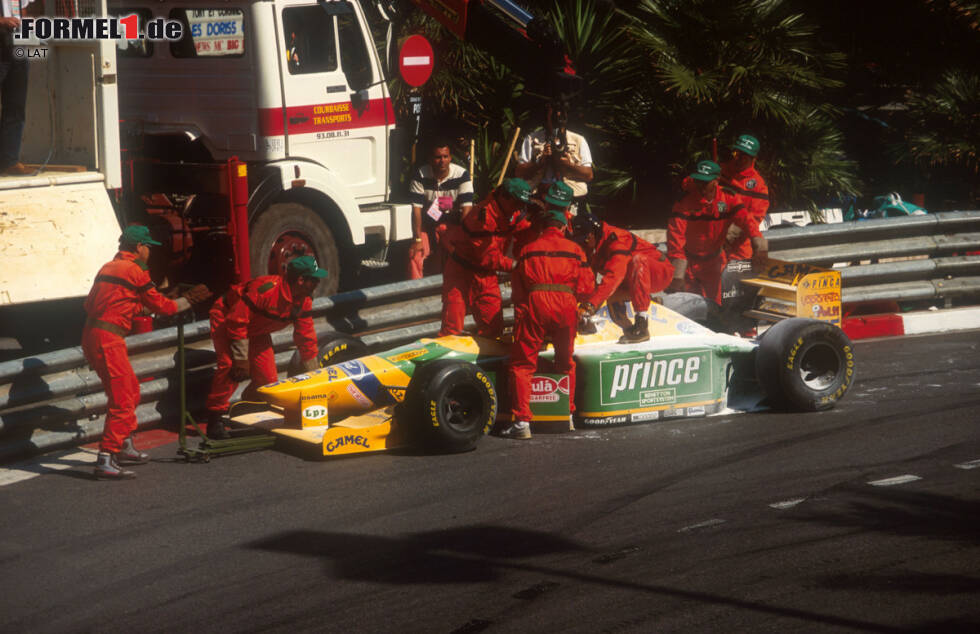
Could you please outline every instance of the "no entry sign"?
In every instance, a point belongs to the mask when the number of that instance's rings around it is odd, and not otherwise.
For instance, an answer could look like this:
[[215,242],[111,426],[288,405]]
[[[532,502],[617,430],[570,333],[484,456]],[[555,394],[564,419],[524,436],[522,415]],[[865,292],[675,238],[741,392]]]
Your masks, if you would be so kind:
[[404,81],[411,86],[416,87],[422,86],[430,77],[432,73],[434,60],[432,47],[425,37],[418,35],[412,35],[406,39],[401,48],[399,56],[399,70]]

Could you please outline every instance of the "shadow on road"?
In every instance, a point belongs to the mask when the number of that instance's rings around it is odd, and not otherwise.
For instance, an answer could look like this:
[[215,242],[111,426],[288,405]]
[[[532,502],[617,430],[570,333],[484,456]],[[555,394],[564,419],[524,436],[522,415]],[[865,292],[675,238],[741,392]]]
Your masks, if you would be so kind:
[[830,506],[808,507],[803,505],[795,519],[799,521],[907,536],[912,536],[975,543],[980,540],[980,502],[931,493],[893,489],[873,488],[869,491],[867,486],[849,486],[840,490],[849,496]]
[[[341,579],[392,584],[443,583],[462,583],[494,581],[513,571],[532,572],[546,577],[657,596],[685,599],[709,606],[723,606],[770,616],[795,618],[812,625],[844,627],[858,631],[895,633],[910,631],[905,628],[791,608],[780,607],[713,594],[660,585],[639,583],[590,574],[582,566],[560,569],[536,564],[526,560],[540,555],[581,552],[591,558],[593,564],[606,563],[586,546],[549,533],[494,526],[475,526],[392,537],[359,535],[318,531],[289,531],[246,544],[246,548],[323,558],[329,562],[326,574]],[[514,596],[521,599],[532,599],[556,584],[549,580]]]
[[518,559],[547,554],[585,550],[583,546],[551,534],[503,527],[476,526],[423,533],[396,538],[313,531],[290,531],[248,545],[252,548],[320,557],[330,560],[332,573],[342,578],[396,584],[482,582],[498,579],[502,568],[494,558]]

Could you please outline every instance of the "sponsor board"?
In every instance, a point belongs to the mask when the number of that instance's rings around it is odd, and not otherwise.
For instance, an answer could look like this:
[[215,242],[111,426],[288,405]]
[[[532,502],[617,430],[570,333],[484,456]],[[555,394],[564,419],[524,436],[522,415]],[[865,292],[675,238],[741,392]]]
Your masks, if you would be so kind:
[[643,408],[674,403],[681,401],[697,401],[711,396],[714,391],[713,354],[707,350],[650,352],[600,361],[599,368],[600,405],[604,407],[614,405],[618,408]]

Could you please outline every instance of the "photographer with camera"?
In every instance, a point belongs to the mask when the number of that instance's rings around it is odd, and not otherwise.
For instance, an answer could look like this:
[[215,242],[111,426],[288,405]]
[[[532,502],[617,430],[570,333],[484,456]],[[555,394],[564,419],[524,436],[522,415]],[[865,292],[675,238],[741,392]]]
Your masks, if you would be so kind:
[[527,181],[531,186],[546,191],[553,182],[562,182],[569,186],[573,193],[573,202],[569,209],[569,216],[575,216],[579,204],[584,200],[588,192],[588,185],[594,178],[592,155],[587,141],[582,135],[567,129],[568,105],[565,100],[553,100],[545,105],[543,126],[525,137],[518,155],[514,174]]

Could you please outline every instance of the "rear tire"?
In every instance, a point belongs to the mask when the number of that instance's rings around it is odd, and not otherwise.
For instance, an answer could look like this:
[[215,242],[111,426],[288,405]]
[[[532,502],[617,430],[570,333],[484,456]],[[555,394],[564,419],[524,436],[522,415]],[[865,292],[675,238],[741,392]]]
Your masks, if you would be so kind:
[[793,318],[778,322],[763,334],[756,356],[756,375],[771,403],[776,408],[803,411],[817,411],[831,409],[845,395],[854,379],[854,359],[852,343],[840,328],[826,322],[802,318]]
[[482,436],[489,432],[496,418],[497,408],[497,394],[490,377],[479,367],[470,363],[452,360],[437,360],[417,368],[408,386],[405,399],[397,411],[398,422],[409,430],[409,434],[427,450],[440,453],[455,453],[473,450]]
[[318,285],[313,294],[313,298],[330,296],[337,292],[341,278],[339,250],[334,234],[323,218],[309,207],[298,203],[287,202],[271,204],[253,221],[250,238],[250,264],[253,277],[274,274],[284,274],[289,261],[299,256],[310,255],[316,259],[319,267],[327,270],[328,274]]

